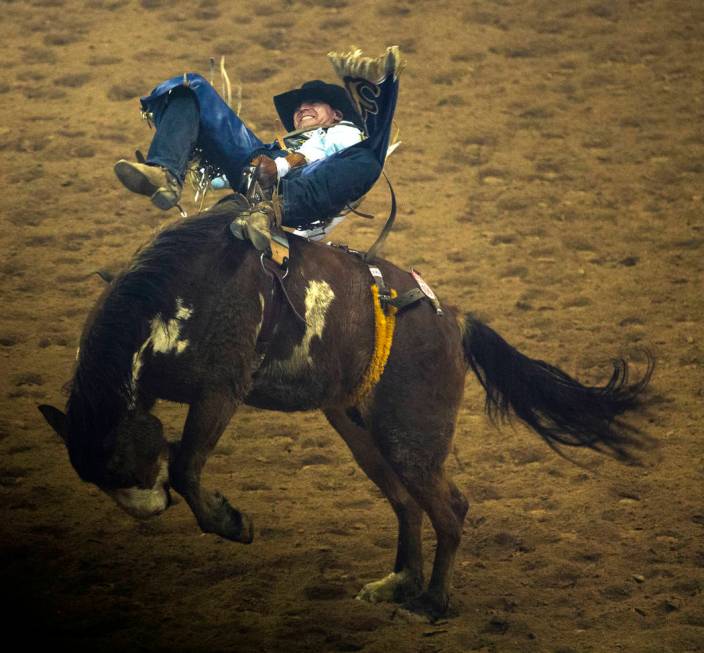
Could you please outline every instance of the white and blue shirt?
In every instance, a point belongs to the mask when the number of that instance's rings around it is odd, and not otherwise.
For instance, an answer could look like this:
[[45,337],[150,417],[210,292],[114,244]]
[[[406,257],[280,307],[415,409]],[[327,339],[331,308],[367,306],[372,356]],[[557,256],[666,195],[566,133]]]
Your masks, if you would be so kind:
[[[296,144],[291,146],[290,150],[303,155],[309,163],[323,159],[332,155],[360,142],[364,137],[363,132],[351,122],[344,121],[328,127],[317,127],[296,136]],[[279,178],[283,178],[290,170],[290,166],[284,157],[276,157],[275,161]]]

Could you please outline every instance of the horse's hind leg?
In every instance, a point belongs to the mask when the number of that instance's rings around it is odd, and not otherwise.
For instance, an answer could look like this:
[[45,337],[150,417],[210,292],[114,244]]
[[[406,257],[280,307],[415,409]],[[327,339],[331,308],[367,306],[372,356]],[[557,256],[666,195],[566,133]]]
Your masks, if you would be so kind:
[[449,593],[456,553],[460,543],[464,519],[468,509],[468,502],[456,486],[446,478],[442,469],[423,479],[407,479],[407,484],[412,493],[429,516],[437,536],[437,546],[430,583],[427,592],[411,603],[411,607],[429,613],[431,617],[438,617],[446,612],[449,602]]
[[416,413],[417,420],[411,425],[407,419],[400,419],[386,428],[380,423],[375,428],[384,455],[398,475],[407,490],[429,517],[437,536],[437,545],[431,578],[427,591],[409,604],[412,609],[424,612],[435,618],[445,614],[449,601],[449,592],[456,553],[460,543],[464,519],[468,509],[468,502],[462,493],[447,477],[444,470],[444,462],[450,447],[454,426],[454,420],[421,420]]
[[418,505],[406,490],[396,474],[382,455],[370,432],[356,423],[341,409],[329,409],[324,412],[331,425],[338,431],[349,447],[355,459],[366,474],[380,489],[392,505],[397,517],[399,526],[396,559],[393,572],[381,580],[367,583],[356,598],[372,602],[389,601],[403,602],[420,594],[423,586],[421,530],[423,513]]
[[207,491],[201,485],[201,474],[208,457],[231,418],[238,403],[232,396],[219,394],[208,395],[191,404],[186,421],[182,439],[170,466],[170,480],[172,485],[186,500],[194,514],[201,529],[205,532],[212,532],[230,540],[249,543],[254,539],[251,520],[244,514],[234,509],[220,493]]

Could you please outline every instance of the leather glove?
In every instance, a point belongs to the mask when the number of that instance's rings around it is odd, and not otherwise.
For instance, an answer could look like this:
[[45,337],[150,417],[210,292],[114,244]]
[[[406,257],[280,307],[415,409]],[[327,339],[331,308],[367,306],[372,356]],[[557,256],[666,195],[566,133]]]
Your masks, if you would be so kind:
[[293,152],[288,154],[285,158],[291,168],[299,167],[306,164],[307,160],[305,156],[297,152]]
[[262,188],[263,189],[267,189],[276,185],[278,178],[278,174],[276,165],[273,159],[265,155],[259,155],[250,162],[255,169],[254,176]]

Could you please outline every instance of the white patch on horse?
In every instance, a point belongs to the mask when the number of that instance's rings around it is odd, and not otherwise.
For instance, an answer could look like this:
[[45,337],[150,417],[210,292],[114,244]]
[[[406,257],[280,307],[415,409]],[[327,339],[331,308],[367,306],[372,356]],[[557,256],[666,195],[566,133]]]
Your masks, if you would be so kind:
[[181,332],[184,322],[192,316],[194,309],[184,306],[182,298],[177,298],[175,316],[167,321],[162,318],[161,314],[157,314],[150,322],[150,334],[133,356],[132,363],[131,394],[131,403],[130,407],[134,407],[137,385],[143,364],[143,355],[147,348],[151,345],[153,353],[167,354],[172,352],[177,355],[185,351],[189,344],[189,340],[181,338]]
[[183,300],[177,297],[176,302],[177,309],[175,317],[176,320],[186,320],[190,318],[193,313],[193,309],[183,305]]
[[282,373],[295,374],[300,373],[307,367],[312,367],[313,361],[310,350],[312,340],[316,337],[321,338],[325,327],[327,311],[335,296],[329,284],[324,281],[311,281],[306,289],[305,304],[305,318],[307,325],[302,341],[294,347],[292,354],[289,359],[280,362],[277,366]]
[[113,490],[107,492],[118,504],[122,508],[131,515],[137,518],[142,519],[157,515],[165,511],[168,506],[168,494],[166,490],[168,479],[168,461],[162,457],[157,478],[153,487],[145,489],[135,487]]

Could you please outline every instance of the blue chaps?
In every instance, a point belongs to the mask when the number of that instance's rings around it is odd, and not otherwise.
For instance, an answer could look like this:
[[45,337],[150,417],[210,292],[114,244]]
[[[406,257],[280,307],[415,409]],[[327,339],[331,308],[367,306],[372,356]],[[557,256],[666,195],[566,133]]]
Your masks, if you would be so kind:
[[[194,149],[200,150],[205,161],[223,172],[233,188],[238,188],[244,167],[258,154],[265,154],[273,158],[287,154],[277,143],[265,144],[250,130],[204,78],[196,74],[190,74],[165,81],[155,88],[150,95],[141,99],[142,109],[152,115],[156,130],[147,157],[148,163],[165,167],[182,182]],[[283,223],[288,226],[301,226],[316,220],[334,217],[350,203],[360,198],[369,191],[381,173],[381,165],[364,141],[319,161],[293,169],[281,180],[280,191],[283,198]]]

